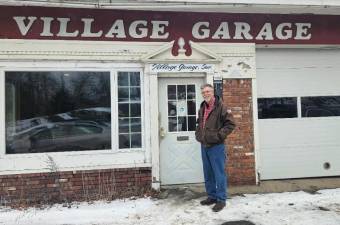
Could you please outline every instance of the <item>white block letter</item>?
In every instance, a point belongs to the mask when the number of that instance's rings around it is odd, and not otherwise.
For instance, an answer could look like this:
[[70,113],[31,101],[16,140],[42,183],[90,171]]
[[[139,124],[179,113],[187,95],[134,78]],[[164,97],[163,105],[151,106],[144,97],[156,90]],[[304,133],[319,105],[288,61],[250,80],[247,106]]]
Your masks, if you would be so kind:
[[124,24],[123,20],[116,20],[113,25],[112,25],[110,29],[105,36],[106,37],[110,37],[114,38],[112,37],[122,38],[126,38],[125,30],[124,25]]
[[[146,27],[147,25],[147,21],[142,20],[139,20],[132,22],[129,28],[129,33],[131,37],[136,38],[143,38],[147,36],[147,33],[148,31]],[[145,27],[138,29],[138,34],[137,31],[137,27],[138,25],[142,25]]]
[[[209,26],[209,22],[198,22],[195,24],[194,25],[192,29],[192,34],[194,38],[199,39],[205,39],[209,37],[210,33]],[[201,28],[203,25],[206,29]]]
[[168,38],[169,34],[168,32],[164,33],[165,31],[165,27],[169,25],[169,22],[167,21],[151,21],[151,22],[153,25],[152,31],[152,35],[149,37],[152,39],[164,39]]
[[28,17],[29,22],[28,22],[27,26],[24,21],[27,18],[25,17],[13,17],[13,18],[16,22],[20,31],[23,36],[27,36],[26,35],[37,18],[38,17]]
[[82,18],[81,20],[83,21],[84,25],[84,30],[82,34],[81,33],[81,37],[100,37],[102,35],[103,31],[101,30],[96,33],[92,33],[91,31],[91,27],[92,23],[94,20],[93,18]]
[[52,17],[43,17],[39,18],[43,21],[43,30],[41,34],[40,32],[40,36],[53,36],[53,33],[51,33],[51,22],[55,19]]
[[212,39],[230,39],[229,29],[228,27],[228,23],[226,22],[222,22],[212,37]]
[[271,23],[265,23],[260,31],[256,37],[256,40],[272,40],[274,39],[272,34],[272,30]]
[[307,30],[311,28],[311,23],[295,23],[296,27],[296,35],[294,39],[299,40],[307,40],[311,39],[311,35],[310,30]]
[[59,30],[59,34],[58,32],[57,36],[64,37],[76,37],[80,31],[76,30],[75,31],[71,33],[67,32],[67,27],[68,23],[70,20],[70,18],[57,18],[57,21],[58,19],[60,25]]
[[[253,39],[249,32],[250,32],[250,25],[248,23],[240,22],[236,22],[234,23],[235,27],[235,32],[234,39],[241,39],[239,40],[246,39]],[[243,35],[245,37],[243,38]]]
[[[276,29],[276,37],[281,40],[286,40],[292,38],[292,32],[291,28],[292,24],[290,23],[282,23],[278,25]],[[286,28],[290,28],[286,30],[283,29]]]

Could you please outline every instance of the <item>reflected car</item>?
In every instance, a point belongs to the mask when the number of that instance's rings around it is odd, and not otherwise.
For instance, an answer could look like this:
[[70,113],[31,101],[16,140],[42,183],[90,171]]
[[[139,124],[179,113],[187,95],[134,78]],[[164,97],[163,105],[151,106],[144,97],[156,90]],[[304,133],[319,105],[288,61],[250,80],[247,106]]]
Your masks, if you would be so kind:
[[26,135],[22,135],[13,139],[10,143],[7,143],[7,153],[18,153],[41,152],[50,152],[73,151],[92,150],[111,149],[111,131],[109,127],[97,125],[92,123],[88,123],[75,121],[69,122],[60,122],[37,130]]

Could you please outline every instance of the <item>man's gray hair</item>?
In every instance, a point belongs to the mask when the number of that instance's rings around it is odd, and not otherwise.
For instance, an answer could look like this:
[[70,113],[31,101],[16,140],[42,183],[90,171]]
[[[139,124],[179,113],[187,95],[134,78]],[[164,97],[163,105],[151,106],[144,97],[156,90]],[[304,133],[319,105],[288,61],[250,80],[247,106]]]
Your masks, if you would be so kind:
[[206,83],[207,84],[203,84],[201,87],[201,91],[202,90],[207,87],[208,87],[214,90],[214,89],[213,85]]

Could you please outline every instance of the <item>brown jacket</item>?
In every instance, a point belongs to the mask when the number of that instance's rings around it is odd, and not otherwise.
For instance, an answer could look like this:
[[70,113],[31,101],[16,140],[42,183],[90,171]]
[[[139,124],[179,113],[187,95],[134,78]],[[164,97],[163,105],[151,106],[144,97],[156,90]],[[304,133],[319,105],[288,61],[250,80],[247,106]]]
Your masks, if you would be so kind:
[[215,96],[215,102],[214,109],[210,113],[206,121],[204,129],[203,126],[203,120],[205,105],[206,104],[204,101],[202,102],[198,113],[198,117],[196,130],[195,134],[196,136],[196,140],[206,147],[211,147],[218,144],[222,144],[226,138],[228,134],[229,134],[234,130],[235,126],[233,119],[232,114],[228,113],[228,110],[226,106],[222,104],[222,100],[217,96]]

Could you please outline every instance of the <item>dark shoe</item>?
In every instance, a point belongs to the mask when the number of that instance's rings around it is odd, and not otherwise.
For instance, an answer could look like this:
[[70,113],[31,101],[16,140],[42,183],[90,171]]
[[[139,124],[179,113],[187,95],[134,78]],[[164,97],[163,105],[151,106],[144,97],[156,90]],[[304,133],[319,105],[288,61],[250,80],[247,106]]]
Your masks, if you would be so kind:
[[217,200],[215,199],[208,198],[199,202],[201,203],[199,204],[204,205],[211,205],[217,203]]
[[226,205],[226,203],[224,202],[217,202],[212,209],[214,212],[218,212],[222,210]]

